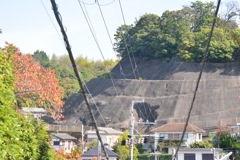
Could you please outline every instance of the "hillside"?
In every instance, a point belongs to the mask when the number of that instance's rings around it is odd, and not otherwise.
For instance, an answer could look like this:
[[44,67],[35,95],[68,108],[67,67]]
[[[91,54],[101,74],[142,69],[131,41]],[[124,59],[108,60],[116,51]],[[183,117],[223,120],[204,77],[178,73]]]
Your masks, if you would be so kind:
[[[144,100],[145,104],[135,104],[135,121],[142,120],[157,121],[158,125],[170,122],[184,122],[190,105],[198,76],[200,67],[200,63],[192,63],[172,62],[168,63],[155,60],[149,60],[136,59],[139,74],[141,80],[134,79],[134,74],[132,74],[132,68],[128,59],[123,59],[111,72],[113,76],[114,87],[111,79],[92,79],[87,84],[89,90],[92,95],[94,102],[89,94],[89,100],[95,114],[95,117],[99,126],[105,126],[103,119],[104,118],[109,127],[120,128],[129,128],[129,122],[131,102],[138,100]],[[240,70],[239,72],[240,63],[230,63],[226,64],[206,64],[202,77],[193,110],[190,119],[190,123],[198,126],[204,128],[218,125],[219,122],[235,122],[240,114],[240,101],[238,97],[240,94]],[[67,101],[64,108],[64,112],[66,123],[71,124],[77,124],[81,121],[86,125],[91,125],[89,114],[82,97],[80,93],[72,95]],[[138,129],[143,132],[146,128],[150,129],[152,126],[140,126],[139,124]],[[120,63],[122,67],[120,71]],[[95,101],[97,108],[94,104]],[[99,110],[101,114],[97,111]]]

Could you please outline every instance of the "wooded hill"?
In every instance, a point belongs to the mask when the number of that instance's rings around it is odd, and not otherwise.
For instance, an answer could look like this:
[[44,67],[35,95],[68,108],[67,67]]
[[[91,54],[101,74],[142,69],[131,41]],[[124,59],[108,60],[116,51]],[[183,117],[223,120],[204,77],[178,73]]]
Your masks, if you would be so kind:
[[[99,126],[103,126],[107,125],[116,128],[129,128],[129,122],[131,102],[137,100],[144,100],[145,104],[136,104],[135,120],[148,121],[157,121],[158,125],[171,122],[185,122],[192,98],[200,68],[200,63],[205,50],[216,7],[213,2],[207,2],[195,1],[179,10],[175,11],[166,11],[160,16],[152,14],[146,14],[139,18],[134,24],[128,25],[123,25],[118,28],[115,35],[115,50],[122,59],[118,64],[111,72],[113,80],[109,79],[110,77],[92,79],[87,84],[90,103],[94,111],[97,122]],[[200,127],[218,126],[219,121],[231,123],[235,121],[239,114],[239,71],[240,39],[239,41],[240,30],[236,19],[240,16],[239,9],[236,3],[228,3],[222,11],[225,11],[218,14],[214,32],[212,38],[207,59],[208,63],[205,68],[202,77],[193,110],[191,116],[190,122]],[[71,95],[67,100],[64,109],[66,123],[73,124],[82,122],[86,125],[91,125],[90,117],[84,102],[80,93]],[[143,132],[147,127],[142,130],[140,125],[139,128]]]
[[[130,109],[132,101],[140,100],[144,100],[145,104],[135,104],[135,121],[141,120],[146,121],[157,121],[158,125],[173,122],[185,122],[190,104],[196,84],[196,80],[200,70],[200,63],[170,62],[162,62],[155,60],[145,60],[137,58],[136,61],[138,67],[135,73],[139,72],[139,78],[135,79],[131,65],[128,58],[124,58],[120,62],[111,72],[113,76],[114,85],[110,79],[101,79],[97,78],[91,80],[86,84],[91,95],[89,93],[89,100],[94,112],[96,120],[99,126],[105,126],[105,122],[110,126],[116,128],[123,128],[127,129],[129,127]],[[235,122],[239,116],[240,112],[239,87],[240,89],[240,63],[208,63],[204,70],[190,120],[189,122],[202,128],[219,125],[219,121],[231,123]],[[91,125],[91,120],[81,94],[79,93],[71,96],[66,102],[64,112],[66,123],[70,124],[74,124],[83,122],[86,125]],[[146,128],[146,126],[138,126],[140,129],[143,128],[142,133]]]
[[[157,59],[161,61],[169,61],[196,62],[200,63],[206,48],[209,35],[213,21],[216,8],[213,2],[208,2],[204,3],[200,1],[190,2],[190,5],[185,5],[181,10],[173,11],[166,11],[160,16],[153,14],[146,14],[142,16],[131,25],[123,25],[118,28],[115,35],[115,49],[119,54],[120,57],[127,57],[132,56],[149,59]],[[211,40],[211,44],[209,48],[209,54],[207,60],[210,63],[222,63],[239,61],[240,43],[239,37],[240,35],[240,31],[237,20],[240,15],[240,10],[238,4],[233,2],[225,4],[221,4],[221,10],[216,19],[215,28]]]

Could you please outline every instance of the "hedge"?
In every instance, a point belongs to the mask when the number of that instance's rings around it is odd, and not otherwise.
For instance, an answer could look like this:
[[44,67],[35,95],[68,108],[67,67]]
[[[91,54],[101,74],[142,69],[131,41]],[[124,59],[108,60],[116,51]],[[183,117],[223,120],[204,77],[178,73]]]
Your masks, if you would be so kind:
[[[140,154],[137,156],[138,160],[155,160],[155,155],[149,154],[150,153],[146,154]],[[172,160],[172,154],[158,154],[160,155],[156,155],[158,156],[158,160]]]

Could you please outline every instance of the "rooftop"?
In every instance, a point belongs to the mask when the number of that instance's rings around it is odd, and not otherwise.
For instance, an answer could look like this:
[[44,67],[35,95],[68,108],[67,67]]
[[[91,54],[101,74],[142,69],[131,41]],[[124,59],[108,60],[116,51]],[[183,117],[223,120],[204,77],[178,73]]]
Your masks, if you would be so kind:
[[22,107],[22,109],[24,112],[28,112],[35,113],[33,112],[43,113],[47,113],[47,111],[45,109],[41,108],[34,108]]
[[61,139],[68,140],[74,140],[78,139],[65,133],[54,133],[56,134],[51,134],[54,136]]
[[[155,132],[183,132],[185,124],[186,123],[170,123],[166,124],[162,126],[156,128],[150,131]],[[204,133],[206,132],[202,129],[198,127],[191,124],[188,124],[187,129],[186,127],[186,132],[193,132],[200,133]]]
[[[96,148],[93,148],[81,155],[83,156],[80,157],[92,157],[97,156],[98,151],[98,147],[94,147]],[[106,148],[105,149],[108,156],[109,157],[118,157],[119,159],[120,156],[114,152]],[[101,155],[105,156],[103,151],[103,147],[101,150]]]
[[[100,127],[98,127],[99,133],[102,134],[123,134],[123,132],[116,130],[112,128]],[[96,131],[94,130],[90,130],[85,133],[89,134],[96,134]]]
[[[213,148],[179,148],[179,151],[213,151]],[[223,149],[219,148],[214,148],[214,151],[218,151],[219,152],[223,151]]]

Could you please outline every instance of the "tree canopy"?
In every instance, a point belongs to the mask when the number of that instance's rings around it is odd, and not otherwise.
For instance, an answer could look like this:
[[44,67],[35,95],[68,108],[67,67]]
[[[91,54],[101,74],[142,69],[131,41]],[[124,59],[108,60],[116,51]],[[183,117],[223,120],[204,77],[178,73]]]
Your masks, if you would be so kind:
[[18,98],[18,107],[29,107],[27,106],[35,107],[41,107],[47,109],[51,114],[53,118],[60,118],[59,115],[61,116],[62,109],[61,109],[64,103],[61,99],[61,96],[63,93],[58,84],[59,80],[56,77],[54,70],[44,69],[38,62],[34,61],[34,58],[29,54],[23,54],[15,47],[14,51],[13,60],[13,72],[16,76],[17,80],[15,82],[16,89],[15,92]]
[[[115,49],[120,57],[125,57],[132,56],[149,59],[157,59],[163,61],[173,61],[196,62],[201,62],[203,54],[205,50],[213,19],[215,10],[215,6],[213,2],[205,2],[197,1],[192,3],[188,6],[183,6],[182,10],[172,11],[166,11],[160,16],[153,14],[146,14],[140,17],[134,24],[128,25],[123,25],[118,28],[115,35]],[[209,51],[208,62],[233,62],[239,60],[239,38],[240,30],[234,18],[239,15],[238,10],[232,8],[231,11],[226,12],[225,18],[219,15],[216,22],[215,29]]]
[[34,119],[25,117],[23,115],[16,111],[15,106],[16,98],[14,92],[15,88],[14,83],[17,79],[13,72],[13,64],[14,53],[18,52],[17,48],[11,45],[8,45],[4,48],[0,48],[0,159],[5,160],[22,160],[26,159],[47,160],[55,159],[53,150],[50,148],[48,136],[42,124],[43,123],[37,123]]

